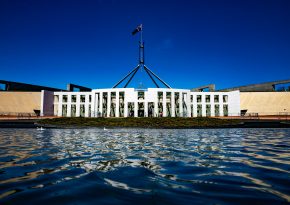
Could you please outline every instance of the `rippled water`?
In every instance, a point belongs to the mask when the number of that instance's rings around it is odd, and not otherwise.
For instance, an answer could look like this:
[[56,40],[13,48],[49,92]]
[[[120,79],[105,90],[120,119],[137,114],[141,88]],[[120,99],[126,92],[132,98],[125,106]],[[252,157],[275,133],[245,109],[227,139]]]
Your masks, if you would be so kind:
[[190,130],[114,129],[110,130],[96,129],[53,129],[41,131],[30,129],[0,129],[0,204],[194,204],[252,204],[256,203],[267,204],[286,204],[290,202],[290,129],[218,129]]

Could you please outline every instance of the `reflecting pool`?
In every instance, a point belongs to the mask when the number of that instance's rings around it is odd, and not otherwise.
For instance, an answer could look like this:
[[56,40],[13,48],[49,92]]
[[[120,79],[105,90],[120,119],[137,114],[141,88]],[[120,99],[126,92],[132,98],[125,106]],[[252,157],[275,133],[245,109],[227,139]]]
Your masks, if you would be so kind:
[[148,204],[256,204],[286,204],[290,202],[290,129],[145,129],[49,129],[41,131],[34,129],[0,129],[0,204]]

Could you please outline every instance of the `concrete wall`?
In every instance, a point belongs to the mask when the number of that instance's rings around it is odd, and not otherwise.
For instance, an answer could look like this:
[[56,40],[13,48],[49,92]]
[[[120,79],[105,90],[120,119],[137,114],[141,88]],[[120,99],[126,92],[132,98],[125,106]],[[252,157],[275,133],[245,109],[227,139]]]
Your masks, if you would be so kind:
[[240,95],[240,104],[241,110],[248,110],[247,113],[259,113],[259,115],[276,115],[283,112],[287,112],[290,113],[290,92],[241,92]]
[[41,92],[12,92],[2,91],[4,92],[0,92],[0,113],[34,113],[33,109],[40,110],[41,108]]

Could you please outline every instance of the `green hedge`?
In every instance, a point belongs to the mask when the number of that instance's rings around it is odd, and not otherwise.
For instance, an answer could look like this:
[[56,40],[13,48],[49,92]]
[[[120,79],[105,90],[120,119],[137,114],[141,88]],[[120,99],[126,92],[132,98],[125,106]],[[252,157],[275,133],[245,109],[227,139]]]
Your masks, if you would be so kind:
[[176,128],[199,127],[219,127],[232,126],[237,125],[241,121],[232,119],[222,119],[202,117],[196,118],[169,118],[171,117],[165,118],[85,118],[79,117],[69,118],[65,117],[63,118],[46,119],[38,121],[38,124],[44,125],[59,126],[64,127],[76,126],[101,127],[133,127],[156,128]]

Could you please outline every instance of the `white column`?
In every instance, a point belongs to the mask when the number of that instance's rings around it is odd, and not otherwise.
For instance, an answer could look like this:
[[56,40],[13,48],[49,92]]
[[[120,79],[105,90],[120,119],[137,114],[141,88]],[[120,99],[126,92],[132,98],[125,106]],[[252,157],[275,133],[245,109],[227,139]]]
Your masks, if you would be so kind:
[[223,105],[223,99],[222,94],[219,94],[219,100],[220,112],[220,116],[224,116]]
[[116,94],[116,110],[115,114],[116,112],[116,117],[119,117],[120,116],[119,112],[120,108],[119,110],[120,105],[119,107],[120,102],[119,95],[119,91],[117,91]]
[[196,117],[197,117],[197,98],[195,93],[193,96],[193,116]]
[[138,117],[138,102],[135,101],[134,104],[134,117]]
[[204,94],[201,95],[202,99],[202,104],[201,102],[202,106],[202,116],[205,117],[206,115],[206,109],[205,96]]
[[111,103],[111,92],[108,92],[107,97],[107,117],[110,117]]
[[144,101],[144,117],[148,117],[148,101]]
[[91,117],[95,117],[96,107],[95,109],[96,101],[96,97],[97,97],[95,92],[91,92],[91,96],[92,94],[91,99]]
[[125,99],[124,102],[124,117],[128,117],[128,103]]
[[157,115],[157,118],[159,114],[158,111],[158,94],[154,100],[154,112],[153,116],[156,117]]
[[98,105],[99,101],[98,97],[99,95],[100,94],[96,93],[93,95],[95,96],[94,99],[94,108],[93,113],[94,117],[97,117],[98,115],[99,110]]
[[76,94],[76,117],[80,117],[80,94]]
[[182,97],[182,92],[179,92],[179,117],[183,117],[183,108],[182,101],[183,95]]
[[99,95],[100,99],[99,99],[100,101],[99,106],[100,104],[99,108],[100,116],[98,117],[103,117],[103,92],[100,92]]
[[185,101],[187,109],[187,114],[186,112],[187,116],[187,117],[191,117],[191,95],[189,91],[187,94],[186,92],[186,97]]
[[163,92],[163,117],[166,117],[167,116],[166,103],[166,92]]
[[85,117],[89,117],[89,103],[90,105],[89,98],[89,94],[86,94],[85,97]]
[[60,118],[62,115],[62,107],[63,101],[62,103],[63,99],[63,95],[60,94],[59,97],[58,111],[58,114],[57,114]]
[[72,96],[73,95],[69,94],[67,96],[67,116],[70,117],[71,117],[71,103],[72,105],[71,100]]
[[211,116],[215,116],[215,108],[214,105],[215,107],[214,100],[214,94],[211,94],[210,97],[211,111]]
[[173,92],[171,92],[171,117],[175,117],[175,93]]

